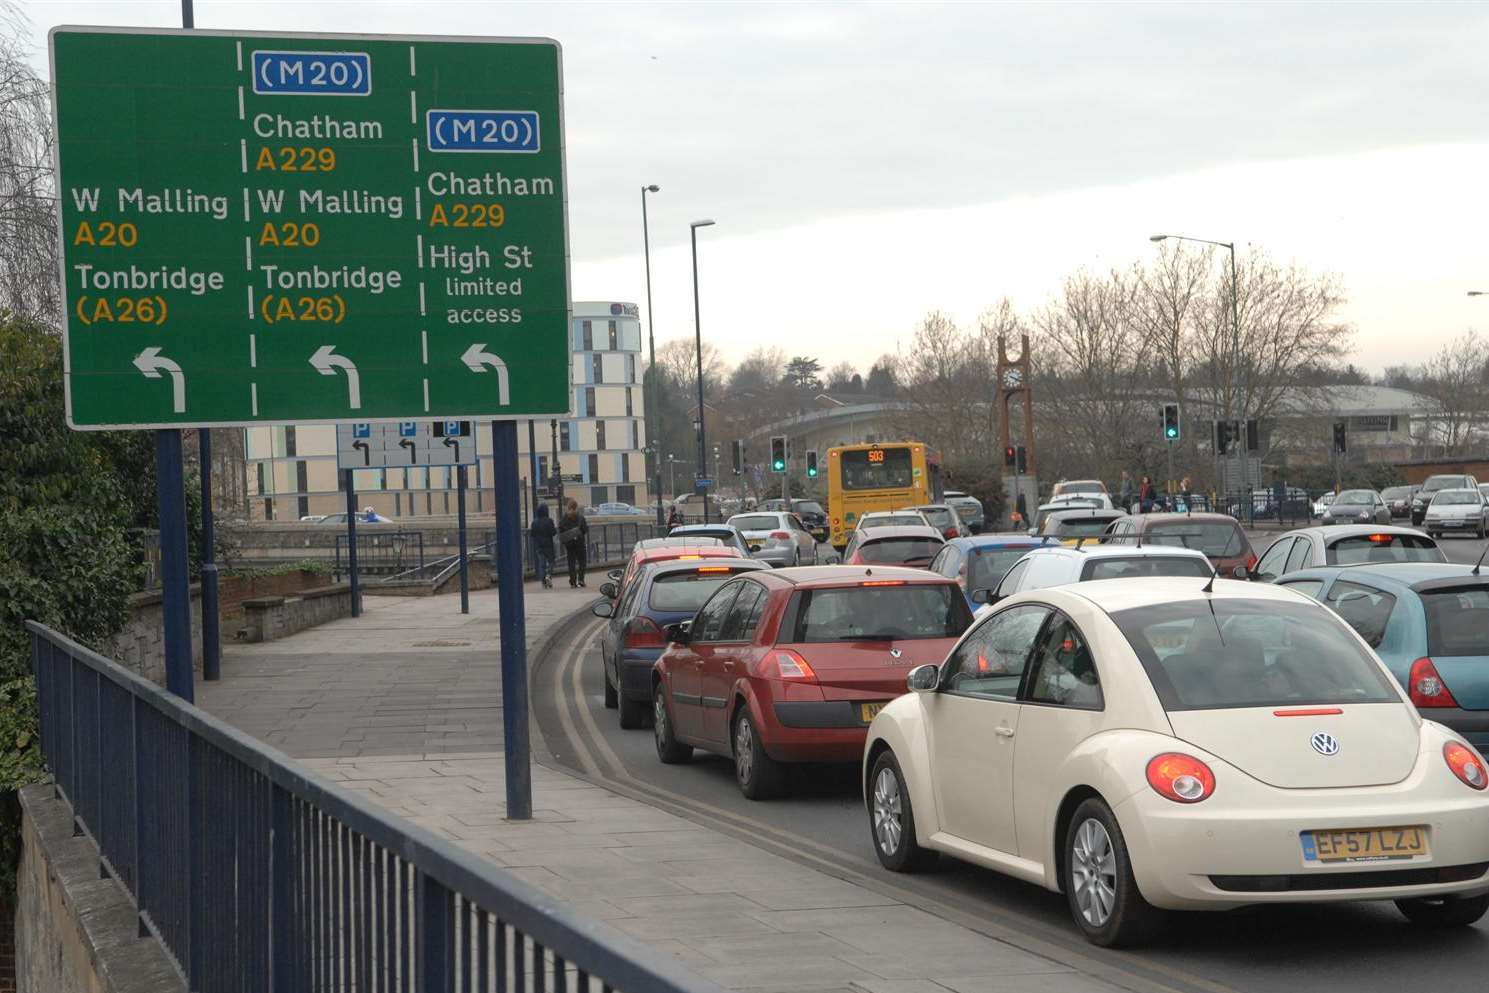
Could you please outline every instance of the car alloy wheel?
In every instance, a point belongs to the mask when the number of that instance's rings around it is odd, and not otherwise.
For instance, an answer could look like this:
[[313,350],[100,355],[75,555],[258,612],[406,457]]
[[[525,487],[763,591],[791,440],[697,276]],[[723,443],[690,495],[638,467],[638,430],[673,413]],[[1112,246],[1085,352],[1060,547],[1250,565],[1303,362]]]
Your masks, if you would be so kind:
[[693,748],[676,740],[672,727],[665,700],[666,688],[660,681],[654,688],[653,699],[653,721],[655,746],[660,761],[665,764],[680,764],[692,758]]
[[868,815],[876,854],[883,866],[895,872],[917,872],[932,868],[940,857],[938,852],[920,847],[915,836],[913,805],[902,771],[892,751],[885,749],[879,754],[869,775]]
[[1110,919],[1115,904],[1116,886],[1116,865],[1110,837],[1099,820],[1090,817],[1077,827],[1071,850],[1071,873],[1077,905],[1086,922],[1094,928],[1103,928]]
[[903,828],[900,783],[893,768],[886,765],[880,769],[875,780],[872,803],[873,824],[876,843],[881,852],[890,855],[894,854],[899,847]]
[[765,753],[747,706],[741,705],[735,720],[733,737],[736,778],[742,793],[748,798],[754,800],[768,799],[780,791],[784,778],[783,766]]

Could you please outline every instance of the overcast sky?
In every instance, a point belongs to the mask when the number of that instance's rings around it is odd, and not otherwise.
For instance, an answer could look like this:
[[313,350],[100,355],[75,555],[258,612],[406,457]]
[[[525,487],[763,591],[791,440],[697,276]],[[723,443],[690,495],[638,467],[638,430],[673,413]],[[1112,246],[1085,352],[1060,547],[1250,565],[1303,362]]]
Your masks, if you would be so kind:
[[[564,46],[574,297],[645,302],[638,187],[659,183],[650,214],[657,341],[693,333],[687,222],[708,216],[719,223],[699,233],[704,334],[734,360],[759,343],[865,367],[904,340],[926,310],[941,309],[966,322],[1004,295],[1025,311],[1042,305],[1071,271],[1127,265],[1156,251],[1146,236],[1164,230],[1235,242],[1342,277],[1350,302],[1344,317],[1358,328],[1354,360],[1371,368],[1417,360],[1469,327],[1489,325],[1489,298],[1467,299],[1465,290],[1489,287],[1485,245],[1489,143],[1480,114],[1489,78],[1489,4],[897,4],[356,2],[196,0],[198,28],[551,36]],[[179,26],[179,2],[28,2],[43,68],[46,29],[57,23]]]

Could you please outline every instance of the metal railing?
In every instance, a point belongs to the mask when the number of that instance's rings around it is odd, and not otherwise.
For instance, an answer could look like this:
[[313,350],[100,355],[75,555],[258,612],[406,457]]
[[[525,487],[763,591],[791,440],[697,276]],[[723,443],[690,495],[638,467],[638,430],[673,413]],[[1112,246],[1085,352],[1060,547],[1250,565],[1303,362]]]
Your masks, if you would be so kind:
[[[357,556],[359,573],[388,573],[425,567],[424,534],[418,531],[382,531],[373,526],[362,526],[357,531]],[[339,582],[343,572],[349,569],[347,558],[347,537],[344,532],[334,536],[333,576]]]
[[152,933],[172,955],[193,993],[326,993],[355,990],[364,993],[548,993],[720,993],[718,986],[688,976],[670,954],[648,949],[495,867],[296,765],[293,761],[56,632],[28,621],[38,685],[43,751],[61,797],[72,806],[76,827],[97,843],[104,871],[120,884],[137,909],[142,934]]
[[1287,528],[1308,526],[1311,522],[1312,502],[1305,495],[1288,488],[1279,496],[1274,489],[1266,488],[1225,494],[1219,498],[1219,509],[1246,526],[1273,525]]

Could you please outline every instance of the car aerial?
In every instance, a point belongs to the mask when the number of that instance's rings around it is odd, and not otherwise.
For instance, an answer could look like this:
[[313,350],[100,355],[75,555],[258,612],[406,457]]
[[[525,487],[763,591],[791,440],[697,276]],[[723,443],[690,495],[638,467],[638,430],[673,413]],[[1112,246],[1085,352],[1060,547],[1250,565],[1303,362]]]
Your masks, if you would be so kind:
[[816,564],[818,557],[817,541],[794,514],[784,511],[767,512],[759,511],[732,516],[727,523],[740,531],[745,539],[753,557],[778,567],[795,566],[805,563]]
[[604,705],[619,710],[619,725],[625,729],[641,728],[651,716],[652,667],[666,646],[664,631],[668,625],[692,617],[715,590],[740,573],[769,569],[765,564],[747,558],[655,561],[641,567],[626,592],[619,601],[599,600],[591,606],[592,614],[609,619],[600,640],[604,681]]
[[1420,526],[1425,518],[1427,508],[1437,491],[1445,489],[1477,489],[1479,484],[1475,476],[1458,474],[1439,474],[1430,476],[1425,480],[1412,499],[1411,512],[1411,521],[1414,526]]
[[738,528],[726,523],[702,524],[680,525],[671,529],[667,537],[674,538],[713,538],[726,546],[736,548],[743,556],[750,557],[750,548]]
[[1159,578],[1144,582],[1102,581],[1044,589],[1011,597],[976,622],[942,663],[911,670],[908,694],[889,703],[872,721],[864,754],[863,787],[872,844],[882,865],[897,872],[927,868],[941,852],[1064,893],[1074,923],[1089,941],[1110,947],[1142,942],[1162,926],[1156,909],[1221,910],[1249,904],[1392,900],[1409,920],[1427,926],[1469,926],[1489,910],[1489,770],[1473,747],[1450,729],[1420,717],[1391,675],[1354,632],[1322,605],[1292,591],[1236,581]]
[[1412,501],[1419,488],[1411,485],[1402,485],[1387,488],[1381,491],[1382,498],[1387,504],[1390,509],[1393,518],[1406,518],[1410,516]]
[[856,530],[867,530],[875,527],[894,526],[930,526],[929,521],[918,511],[910,510],[900,511],[882,511],[866,513],[857,519]]
[[1422,715],[1463,735],[1481,753],[1489,744],[1489,571],[1459,564],[1401,563],[1381,566],[1330,567],[1303,570],[1289,575],[1277,584],[1317,598],[1335,611],[1373,649],[1404,688]]
[[1476,486],[1470,489],[1443,489],[1436,492],[1426,510],[1422,523],[1422,529],[1435,538],[1441,538],[1446,531],[1453,530],[1470,532],[1480,540],[1489,536],[1489,504]]
[[944,493],[944,501],[953,508],[972,534],[979,534],[985,528],[985,511],[981,501],[965,492],[947,489]]
[[1061,545],[1040,547],[1030,551],[1011,567],[998,583],[974,590],[974,598],[983,605],[995,604],[1017,593],[1072,583],[1121,578],[1182,577],[1205,579],[1216,575],[1215,567],[1203,552],[1161,543],[1140,544],[1126,541],[1087,544],[1082,540],[1074,548]]
[[851,568],[833,566],[750,573],[732,580],[713,595],[691,621],[667,628],[670,645],[655,664],[653,690],[654,735],[658,756],[664,764],[687,761],[695,747],[733,758],[738,787],[750,799],[763,799],[780,790],[787,762],[855,762],[861,757],[867,728],[876,713],[892,698],[904,693],[907,673],[916,666],[941,660],[971,621],[971,614],[954,583],[928,572],[887,567]]
[[1204,553],[1221,576],[1245,578],[1257,563],[1257,557],[1244,531],[1235,519],[1227,515],[1205,512],[1182,513],[1168,512],[1127,516],[1112,526],[1110,532],[1114,538],[1142,545],[1150,543],[1190,548]]
[[1392,514],[1382,495],[1373,490],[1365,489],[1344,490],[1330,503],[1321,516],[1323,525],[1340,524],[1391,524]]
[[1252,571],[1252,578],[1268,583],[1298,570],[1317,566],[1393,562],[1446,562],[1446,558],[1434,539],[1417,530],[1400,526],[1344,526],[1302,528],[1285,533],[1269,545]]
[[920,568],[928,566],[946,542],[938,529],[928,525],[905,525],[877,527],[852,532],[849,541],[842,554],[842,563],[849,565],[899,565]]
[[611,581],[601,585],[599,591],[602,596],[615,601],[623,594],[642,565],[676,559],[693,560],[742,557],[738,550],[724,545],[717,538],[684,536],[679,538],[662,538],[642,539],[636,543],[626,565],[620,569],[611,570],[606,577]]
[[959,537],[968,537],[970,533],[961,520],[954,508],[945,503],[916,506],[910,509],[920,512],[929,524],[937,529],[946,540]]
[[1037,535],[1066,540],[1098,536],[1105,533],[1111,524],[1127,515],[1121,510],[1092,508],[1077,508],[1053,511],[1044,517],[1037,531]]
[[1028,552],[1045,544],[1045,539],[1030,538],[1020,533],[952,539],[945,544],[928,566],[931,571],[957,581],[970,607],[975,610],[977,605],[972,598],[976,590],[994,588],[1007,572]]
[[1322,494],[1313,502],[1312,511],[1313,515],[1317,517],[1321,517],[1336,498],[1337,494],[1333,492],[1327,492]]
[[641,516],[648,515],[648,511],[627,503],[617,502],[608,502],[597,505],[592,512],[597,516]]
[[829,534],[828,520],[826,512],[820,503],[814,500],[798,499],[792,499],[790,509],[798,518],[811,534],[820,542],[827,541]]

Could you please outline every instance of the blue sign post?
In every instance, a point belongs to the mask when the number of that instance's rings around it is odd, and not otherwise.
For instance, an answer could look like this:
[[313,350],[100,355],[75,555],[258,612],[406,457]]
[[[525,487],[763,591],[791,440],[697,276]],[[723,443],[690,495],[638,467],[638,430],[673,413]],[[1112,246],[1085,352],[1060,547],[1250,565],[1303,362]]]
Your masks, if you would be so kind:
[[532,810],[524,592],[523,581],[522,532],[518,497],[519,488],[516,425],[511,420],[492,423],[493,451],[493,481],[496,494],[496,547],[494,551],[498,580],[499,633],[501,657],[507,815],[508,820],[530,820]]

